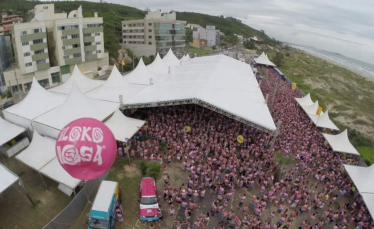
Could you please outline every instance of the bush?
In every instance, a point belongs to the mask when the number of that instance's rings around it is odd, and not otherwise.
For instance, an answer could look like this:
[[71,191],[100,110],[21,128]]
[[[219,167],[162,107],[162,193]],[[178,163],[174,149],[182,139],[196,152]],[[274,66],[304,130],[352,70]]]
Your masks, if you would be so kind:
[[98,70],[99,71],[103,70],[102,69],[99,65]]
[[148,167],[147,170],[147,174],[157,180],[161,173],[161,164],[157,162],[148,162],[147,167]]
[[278,65],[276,66],[278,67],[282,66],[282,65],[284,61],[284,56],[281,52],[277,52],[274,58],[273,59],[274,64]]
[[146,175],[147,171],[147,161],[140,161],[138,166],[143,176]]
[[365,147],[361,146],[357,148],[364,162],[366,162],[369,166],[374,163],[374,148],[369,147]]
[[10,91],[9,89],[5,91],[5,94],[7,98],[12,98],[13,96],[11,90]]

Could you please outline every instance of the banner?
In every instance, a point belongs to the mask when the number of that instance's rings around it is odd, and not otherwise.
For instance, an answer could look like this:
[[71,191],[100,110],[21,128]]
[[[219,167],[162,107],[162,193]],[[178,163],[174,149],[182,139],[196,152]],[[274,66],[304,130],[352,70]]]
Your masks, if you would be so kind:
[[292,85],[292,90],[295,91],[297,86],[296,82],[295,84],[294,82]]
[[316,113],[319,117],[320,116],[322,111],[322,107],[320,106],[319,106]]
[[122,66],[126,65],[125,64],[125,61],[123,59],[122,61]]
[[191,131],[191,127],[189,126],[185,126],[183,129],[184,132],[187,133]]

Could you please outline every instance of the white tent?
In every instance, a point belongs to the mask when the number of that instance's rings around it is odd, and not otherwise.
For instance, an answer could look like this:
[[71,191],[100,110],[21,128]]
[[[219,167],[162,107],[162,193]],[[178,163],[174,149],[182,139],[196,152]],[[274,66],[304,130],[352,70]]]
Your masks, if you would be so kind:
[[295,99],[300,106],[308,106],[313,104],[314,103],[311,99],[310,93],[307,94],[307,95],[301,98],[295,98]]
[[176,72],[166,76],[156,83],[145,88],[135,96],[127,100],[124,104],[126,108],[141,106],[157,106],[174,105],[186,103],[195,103],[221,113],[230,117],[263,129],[274,131],[276,128],[264,98],[250,66],[246,64],[222,55],[203,57],[195,58],[178,67]]
[[114,113],[112,117],[108,119],[105,123],[113,133],[117,141],[125,142],[126,139],[131,139],[132,136],[144,125],[145,121],[127,117],[124,115],[122,113],[118,108]]
[[182,62],[187,61],[190,59],[187,58],[187,54],[183,56],[182,57],[180,60],[180,61],[184,61]]
[[18,181],[19,177],[12,172],[2,164],[0,162],[0,194],[3,192],[17,181]]
[[317,124],[316,123],[317,127],[318,127],[334,130],[339,130],[339,128],[333,123],[329,117],[328,112],[327,110],[325,113],[321,113],[321,115],[319,117]]
[[152,63],[148,65],[147,64],[147,68],[151,70],[153,72],[160,75],[164,75],[169,73],[169,68],[162,60],[159,54],[157,53],[156,57]]
[[303,105],[301,106],[306,113],[308,114],[312,114],[312,115],[316,114],[317,110],[319,106],[318,99],[316,102],[311,105]]
[[75,84],[76,84],[82,93],[86,93],[104,84],[104,81],[98,80],[94,80],[87,77],[82,73],[81,72],[77,66],[75,65],[73,72],[69,78],[66,82],[60,85],[53,88],[49,89],[49,91],[63,94],[69,94],[72,89],[74,83]]
[[[319,116],[316,114],[307,114],[311,120],[316,126],[318,122],[318,121],[320,117],[321,116]],[[323,113],[322,111],[321,114]]]
[[166,66],[172,66],[170,67],[180,66],[181,62],[180,61],[174,54],[171,48],[170,48],[168,52],[163,58],[164,59],[162,59]]
[[187,61],[191,60],[190,55],[187,53],[185,56]]
[[33,138],[28,148],[27,148],[15,157],[22,162],[37,171],[38,171],[48,163],[56,157],[55,148],[56,140],[46,137],[44,137],[40,135],[35,131],[34,130],[33,137]]
[[8,108],[4,112],[4,117],[11,122],[26,128],[33,129],[31,124],[33,119],[45,113],[62,104],[66,100],[66,95],[63,95],[52,93],[41,87],[37,80],[33,77],[31,88],[26,97],[20,102]]
[[271,66],[275,67],[276,65],[268,59],[267,55],[263,53],[259,56],[260,57],[254,58],[254,59],[256,63],[257,64]]
[[9,122],[0,117],[0,146],[4,145],[4,144],[13,139],[24,132],[25,130],[25,129]]
[[349,140],[347,130],[345,130],[341,133],[336,135],[324,134],[323,132],[323,135],[326,140],[332,148],[334,152],[346,153],[355,155],[359,155],[359,153],[351,143]]
[[344,164],[345,169],[354,183],[356,187],[361,194],[363,193],[367,193],[374,194],[374,182],[373,184],[374,176],[374,164],[369,167],[364,167]]
[[135,95],[147,85],[133,84],[126,80],[121,74],[115,66],[114,66],[112,71],[109,77],[106,82],[102,86],[95,89],[85,94],[87,96],[94,99],[102,100],[110,102],[120,103],[119,95],[122,95],[123,101]]
[[125,76],[125,79],[130,82],[134,84],[146,85],[150,85],[155,83],[158,80],[164,76],[160,75],[159,75],[155,73],[146,67],[142,59],[143,58],[141,58],[136,68],[131,72]]
[[372,219],[374,219],[374,194],[362,193],[361,194],[361,195],[369,212],[371,215]]
[[80,182],[81,181],[73,177],[65,171],[59,163],[57,158],[54,158],[54,159],[44,166],[40,171],[42,174],[57,182],[65,185],[74,190],[79,184]]
[[107,119],[118,108],[118,104],[116,103],[109,102],[92,99],[83,94],[74,83],[71,93],[63,104],[49,112],[33,120],[33,125],[35,130],[36,130],[41,134],[56,139],[61,129],[70,122],[80,118],[88,117],[103,121]]

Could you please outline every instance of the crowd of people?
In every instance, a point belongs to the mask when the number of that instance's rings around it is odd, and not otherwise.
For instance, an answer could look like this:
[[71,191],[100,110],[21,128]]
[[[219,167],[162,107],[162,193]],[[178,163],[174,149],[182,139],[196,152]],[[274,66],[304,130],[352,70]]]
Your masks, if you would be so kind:
[[[290,228],[308,228],[315,229],[328,228],[341,229],[350,228],[367,229],[374,228],[374,224],[361,198],[353,190],[353,184],[347,174],[341,171],[341,163],[354,164],[339,154],[333,153],[322,137],[321,132],[297,104],[293,97],[300,97],[299,93],[291,89],[291,85],[278,77],[277,73],[271,68],[257,67],[262,74],[260,86],[265,98],[268,93],[268,105],[275,123],[281,121],[280,132],[272,146],[273,135],[249,126],[199,106],[193,105],[185,105],[144,109],[134,115],[147,114],[147,130],[142,129],[135,140],[130,141],[129,156],[166,164],[179,161],[182,170],[188,172],[188,178],[179,188],[172,184],[166,165],[163,172],[164,186],[164,200],[167,204],[169,217],[182,213],[184,220],[174,221],[174,228],[202,229],[207,228],[252,228],[267,229]],[[203,200],[204,204],[209,194],[210,206],[209,211],[198,213],[199,205]],[[285,165],[276,160],[276,154],[283,154],[292,160],[291,165]],[[245,138],[242,143],[237,142],[238,134]],[[233,206],[234,196],[240,199]]]

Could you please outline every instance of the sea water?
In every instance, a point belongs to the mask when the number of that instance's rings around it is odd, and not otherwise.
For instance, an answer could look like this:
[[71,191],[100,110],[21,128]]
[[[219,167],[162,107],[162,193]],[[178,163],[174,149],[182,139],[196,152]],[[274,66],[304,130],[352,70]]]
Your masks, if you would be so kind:
[[373,78],[374,78],[374,65],[357,60],[347,57],[338,53],[328,52],[330,51],[321,50],[311,47],[289,44],[292,47],[306,52],[311,54],[337,63],[343,65],[352,70],[355,71],[361,72]]

